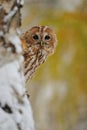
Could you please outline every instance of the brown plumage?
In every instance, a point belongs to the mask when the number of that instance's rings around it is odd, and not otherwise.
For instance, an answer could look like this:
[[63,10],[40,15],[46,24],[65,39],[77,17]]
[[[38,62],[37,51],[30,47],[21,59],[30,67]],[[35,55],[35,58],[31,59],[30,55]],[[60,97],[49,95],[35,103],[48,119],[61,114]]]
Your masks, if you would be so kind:
[[24,62],[24,73],[26,81],[31,78],[36,70],[40,64],[44,63],[48,56],[52,54],[53,54],[56,44],[57,40],[56,41],[56,36],[52,29],[47,26],[36,26],[32,27],[32,28],[21,35],[22,44],[23,48]]

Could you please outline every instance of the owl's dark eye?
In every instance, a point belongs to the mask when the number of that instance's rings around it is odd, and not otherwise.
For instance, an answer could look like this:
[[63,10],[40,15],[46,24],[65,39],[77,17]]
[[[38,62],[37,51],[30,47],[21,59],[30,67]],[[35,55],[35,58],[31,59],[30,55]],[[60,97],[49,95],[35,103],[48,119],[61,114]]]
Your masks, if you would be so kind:
[[36,40],[40,39],[39,38],[39,37],[36,33],[34,36],[33,34],[33,39]]
[[45,40],[50,40],[50,36],[48,35],[46,35],[45,38]]

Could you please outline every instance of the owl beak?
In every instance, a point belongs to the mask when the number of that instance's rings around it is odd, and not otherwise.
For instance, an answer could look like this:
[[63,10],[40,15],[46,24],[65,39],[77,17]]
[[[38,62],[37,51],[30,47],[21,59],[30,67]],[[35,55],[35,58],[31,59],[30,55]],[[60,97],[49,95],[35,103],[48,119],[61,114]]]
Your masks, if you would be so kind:
[[43,46],[43,42],[41,40],[40,45]]
[[44,46],[45,43],[42,41],[40,43],[41,46]]
[[40,42],[36,43],[42,47],[46,44],[46,43],[42,41]]

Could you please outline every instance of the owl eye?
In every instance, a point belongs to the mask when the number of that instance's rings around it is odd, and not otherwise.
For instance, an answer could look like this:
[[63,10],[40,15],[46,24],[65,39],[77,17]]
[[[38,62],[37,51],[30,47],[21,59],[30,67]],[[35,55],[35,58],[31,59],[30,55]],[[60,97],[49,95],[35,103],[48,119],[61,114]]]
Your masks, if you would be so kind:
[[36,33],[34,36],[33,34],[33,39],[36,40],[40,39],[39,38],[39,37]]
[[50,40],[50,36],[48,35],[46,35],[45,38],[45,40]]

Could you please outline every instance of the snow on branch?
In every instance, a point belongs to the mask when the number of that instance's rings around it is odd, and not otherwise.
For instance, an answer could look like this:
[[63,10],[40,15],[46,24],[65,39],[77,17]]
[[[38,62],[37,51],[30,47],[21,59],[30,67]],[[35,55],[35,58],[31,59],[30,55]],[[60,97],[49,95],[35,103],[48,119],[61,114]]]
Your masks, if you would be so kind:
[[29,101],[27,98],[26,94],[24,77],[23,70],[23,60],[22,53],[21,42],[19,37],[20,33],[19,34],[20,30],[21,16],[20,10],[23,5],[23,0],[0,0],[0,130],[34,130],[34,123],[33,119],[31,106]]

